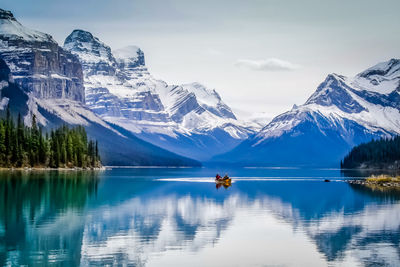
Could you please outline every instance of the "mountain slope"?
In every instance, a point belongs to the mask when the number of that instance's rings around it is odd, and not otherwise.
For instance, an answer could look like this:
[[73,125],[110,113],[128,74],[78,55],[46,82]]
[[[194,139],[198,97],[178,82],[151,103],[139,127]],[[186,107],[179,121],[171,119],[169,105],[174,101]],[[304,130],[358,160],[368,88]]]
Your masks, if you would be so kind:
[[215,157],[214,161],[233,162],[245,165],[321,165],[338,167],[341,159],[353,146],[375,138],[392,136],[400,134],[400,60],[392,59],[388,61],[378,64],[355,76],[350,78],[335,74],[328,75],[325,80],[309,98],[304,105],[296,106],[291,110],[276,117],[256,135],[242,143],[230,152]]
[[75,100],[84,103],[84,90],[82,82],[82,70],[78,59],[58,46],[58,45],[50,35],[42,33],[26,28],[17,21],[11,12],[0,9],[0,57],[6,61],[13,74],[15,83],[22,87],[36,97],[43,98],[66,98]]
[[258,126],[257,124],[246,124],[237,120],[231,109],[222,100],[220,96],[215,90],[211,90],[198,83],[187,84],[178,86],[168,84],[151,76],[145,65],[144,52],[136,46],[131,46],[114,51],[90,33],[82,30],[74,30],[66,39],[64,45],[65,49],[78,56],[83,66],[87,105],[97,114],[108,122],[118,125],[145,140],[162,147],[186,156],[202,160],[207,159],[215,153],[227,151],[255,132]]
[[134,136],[129,132],[105,121],[98,116],[85,105],[85,93],[83,85],[83,74],[81,65],[78,59],[73,55],[59,46],[50,35],[42,33],[26,28],[15,19],[11,12],[0,9],[0,72],[3,78],[0,82],[1,88],[0,110],[4,110],[8,103],[14,116],[20,113],[23,117],[26,125],[30,125],[34,114],[39,124],[47,129],[64,124],[85,126],[89,136],[98,140],[103,163],[107,165],[133,165],[198,166],[198,162],[175,154],[148,143]]

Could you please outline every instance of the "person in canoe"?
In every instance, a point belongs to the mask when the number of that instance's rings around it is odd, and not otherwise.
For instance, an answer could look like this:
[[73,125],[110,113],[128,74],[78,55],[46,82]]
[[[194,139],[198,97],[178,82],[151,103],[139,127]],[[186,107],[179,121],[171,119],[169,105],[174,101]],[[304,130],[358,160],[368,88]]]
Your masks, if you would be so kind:
[[217,173],[215,180],[218,181],[226,181],[231,179],[229,177],[226,173],[224,177],[222,177],[218,174]]

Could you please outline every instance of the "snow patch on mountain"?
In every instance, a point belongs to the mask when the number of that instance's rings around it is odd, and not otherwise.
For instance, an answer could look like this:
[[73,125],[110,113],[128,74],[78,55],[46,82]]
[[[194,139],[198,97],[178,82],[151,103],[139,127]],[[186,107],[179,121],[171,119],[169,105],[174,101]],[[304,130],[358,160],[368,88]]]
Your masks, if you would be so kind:
[[[106,121],[127,129],[140,137],[144,134],[151,143],[151,134],[156,139],[165,139],[172,138],[176,139],[171,146],[179,145],[178,140],[182,138],[187,141],[186,145],[191,142],[195,149],[201,149],[204,153],[204,146],[198,147],[202,137],[222,143],[214,134],[221,131],[237,142],[244,139],[253,134],[260,128],[258,124],[253,123],[247,124],[237,119],[230,107],[223,102],[221,96],[214,90],[209,89],[199,83],[193,83],[181,85],[170,85],[163,81],[155,78],[151,75],[145,65],[144,54],[142,50],[135,46],[130,46],[113,51],[105,44],[88,32],[80,30],[75,30],[65,40],[64,48],[79,57],[83,66],[86,97],[86,103],[89,107]],[[194,135],[197,140],[188,141]]]
[[132,68],[137,67],[141,65],[143,66],[145,65],[144,58],[144,54],[142,50],[139,47],[131,45],[123,48],[119,49],[113,51],[113,54],[117,62],[121,68]]
[[388,61],[380,63],[364,71],[353,78],[349,78],[349,82],[355,90],[365,90],[382,94],[388,94],[396,90],[400,90],[400,59],[392,59]]
[[115,61],[111,54],[111,49],[97,38],[93,36],[90,32],[79,30],[75,30],[66,38],[64,45],[64,49],[70,51],[74,51],[74,53],[78,55],[81,60],[87,64],[92,63],[98,63],[103,62],[109,64],[115,63]]
[[23,39],[23,40],[31,42],[50,42],[55,43],[54,39],[50,35],[34,30],[25,27],[18,22],[10,11],[5,11],[7,10],[0,9],[0,35],[9,40],[19,40]]

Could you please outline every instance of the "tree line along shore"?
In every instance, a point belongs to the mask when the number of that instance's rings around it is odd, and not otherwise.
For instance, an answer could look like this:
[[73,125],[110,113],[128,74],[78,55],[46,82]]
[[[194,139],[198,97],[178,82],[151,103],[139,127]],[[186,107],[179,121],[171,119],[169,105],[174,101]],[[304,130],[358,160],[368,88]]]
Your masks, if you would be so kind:
[[392,138],[383,138],[364,143],[354,147],[345,157],[342,161],[340,165],[342,169],[351,169],[355,168],[364,169],[383,169],[400,170],[400,136],[396,136]]
[[16,122],[12,118],[9,108],[7,108],[5,118],[0,119],[0,168],[36,168],[40,169],[51,168],[58,169],[63,168],[67,169],[74,168],[98,168],[102,167],[99,154],[98,142],[93,140],[89,140],[83,126],[76,126],[71,128],[65,125],[44,133],[42,128],[37,125],[36,117],[32,115],[32,124],[30,127],[26,126],[22,120],[20,113]]
[[400,188],[400,176],[398,175],[400,172],[400,136],[396,136],[392,138],[383,138],[375,140],[355,146],[341,162],[341,169],[367,169],[374,170],[374,172],[382,173],[388,171],[395,173],[390,175],[384,174],[376,175],[372,175],[365,179],[352,179],[347,181],[349,184],[366,186],[374,189],[393,188]]

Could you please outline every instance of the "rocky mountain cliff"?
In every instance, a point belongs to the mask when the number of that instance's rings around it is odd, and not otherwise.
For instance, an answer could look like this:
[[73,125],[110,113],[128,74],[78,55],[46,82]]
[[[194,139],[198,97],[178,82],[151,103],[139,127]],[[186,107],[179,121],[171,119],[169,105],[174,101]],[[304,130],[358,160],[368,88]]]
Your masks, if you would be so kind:
[[353,146],[379,137],[388,137],[400,134],[400,59],[393,59],[380,63],[362,72],[354,77],[347,77],[331,73],[317,88],[304,105],[296,106],[291,110],[276,117],[256,135],[245,141],[233,150],[226,154],[215,157],[215,161],[232,162],[240,162],[247,165],[326,165],[338,167],[340,161]]
[[97,114],[107,121],[130,131],[137,136],[164,148],[201,160],[207,159],[216,153],[227,151],[238,144],[257,130],[258,124],[246,124],[237,120],[230,107],[225,104],[220,96],[215,90],[211,90],[198,83],[179,85],[171,85],[150,75],[145,64],[144,53],[139,47],[132,46],[112,51],[111,48],[87,31],[75,30],[66,39],[64,45],[65,49],[78,56],[83,66],[86,97],[86,104]]
[[0,86],[1,90],[0,113],[9,105],[15,117],[19,113],[23,115],[25,124],[30,126],[33,114],[35,115],[39,124],[46,130],[64,124],[85,126],[89,136],[99,141],[103,164],[110,165],[142,165],[187,166],[200,165],[196,161],[180,156],[139,139],[130,132],[122,128],[104,121],[85,105],[85,92],[83,84],[83,77],[82,66],[77,57],[60,47],[49,35],[26,28],[15,19],[11,12],[0,9]]
[[11,12],[0,9],[0,57],[4,59],[11,70],[15,83],[34,95],[35,97],[44,98],[63,98],[78,101],[83,103],[85,98],[84,89],[82,81],[83,76],[81,66],[78,59],[70,53],[61,48],[50,35],[29,29],[21,25],[15,18]]

